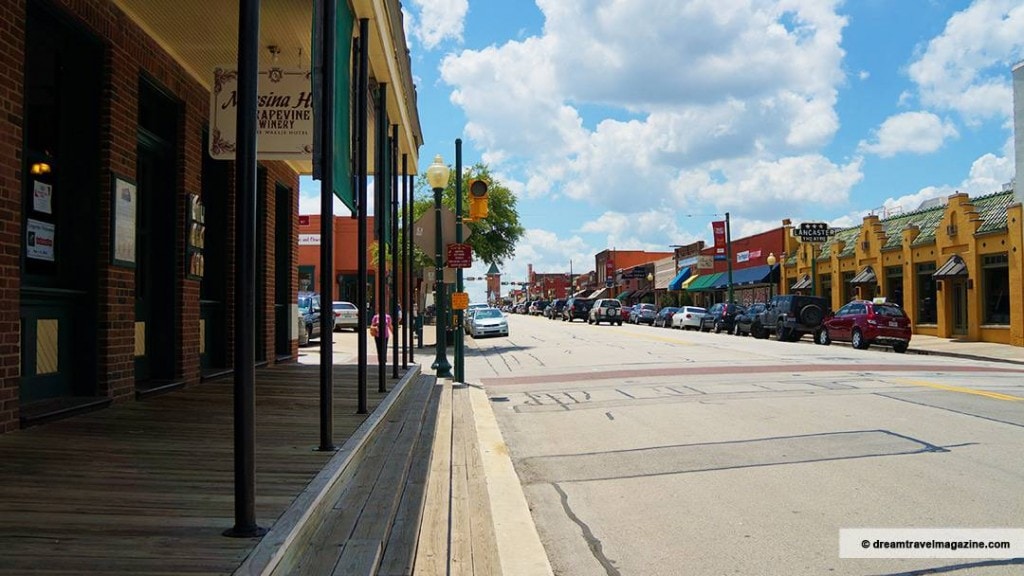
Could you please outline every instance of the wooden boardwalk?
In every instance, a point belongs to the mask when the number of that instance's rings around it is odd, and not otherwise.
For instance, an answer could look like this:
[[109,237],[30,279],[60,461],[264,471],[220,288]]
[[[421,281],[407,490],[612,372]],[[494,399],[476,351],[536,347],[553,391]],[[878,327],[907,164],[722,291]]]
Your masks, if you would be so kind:
[[[141,401],[129,402],[88,414],[0,436],[0,574],[229,574],[238,568],[258,543],[258,539],[230,539],[220,534],[232,526],[234,518],[232,381],[229,377]],[[335,454],[316,451],[319,440],[319,365],[290,364],[256,370],[256,512],[259,525],[270,528]],[[334,441],[340,447],[368,417],[356,413],[356,365],[334,366]],[[372,412],[386,396],[376,393],[376,365],[368,367],[369,408]],[[398,383],[389,377],[390,388]]]

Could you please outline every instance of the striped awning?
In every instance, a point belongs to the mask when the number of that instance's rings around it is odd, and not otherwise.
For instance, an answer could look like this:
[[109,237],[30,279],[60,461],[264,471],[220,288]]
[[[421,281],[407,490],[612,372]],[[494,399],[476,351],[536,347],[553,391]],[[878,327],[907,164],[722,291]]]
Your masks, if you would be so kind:
[[685,281],[691,276],[691,267],[688,266],[681,269],[677,275],[669,282],[668,287],[669,290],[680,290],[683,283]]
[[712,273],[714,274],[702,275],[687,287],[687,291],[694,292],[708,290],[725,274],[723,273]]
[[850,280],[850,284],[873,284],[877,283],[877,278],[873,269],[871,266],[866,266],[864,269]]
[[808,275],[804,275],[802,278],[792,285],[790,289],[793,291],[806,290],[810,289],[812,285],[811,277]]
[[931,275],[935,278],[941,278],[962,276],[966,276],[968,273],[966,264],[962,258],[957,255],[953,255],[938,269]]

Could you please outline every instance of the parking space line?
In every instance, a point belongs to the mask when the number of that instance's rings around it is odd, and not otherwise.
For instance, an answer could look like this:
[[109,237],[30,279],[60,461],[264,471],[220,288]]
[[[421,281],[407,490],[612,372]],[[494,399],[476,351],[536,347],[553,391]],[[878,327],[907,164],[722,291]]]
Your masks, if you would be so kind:
[[919,380],[899,379],[894,379],[894,381],[901,383],[917,386],[927,387],[935,389],[981,396],[1000,400],[1011,401],[1023,401],[1024,397],[1020,397],[1007,394],[943,384]]

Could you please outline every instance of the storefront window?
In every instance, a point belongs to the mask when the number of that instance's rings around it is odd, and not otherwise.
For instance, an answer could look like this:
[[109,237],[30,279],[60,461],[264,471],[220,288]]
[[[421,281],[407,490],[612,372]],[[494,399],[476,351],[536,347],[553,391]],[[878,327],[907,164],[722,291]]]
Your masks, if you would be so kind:
[[886,297],[887,301],[901,307],[903,306],[903,283],[902,268],[898,266],[885,267],[886,289]]
[[932,275],[936,269],[935,262],[916,264],[916,273],[918,278],[917,299],[916,323],[921,324],[933,324],[937,322],[936,285],[936,281]]
[[843,304],[847,303],[856,298],[855,286],[851,282],[855,276],[855,272],[851,271],[847,272],[843,272],[842,275],[843,297],[841,303]]
[[831,274],[823,274],[819,275],[818,284],[818,289],[819,295],[825,298],[827,302],[831,303],[832,297]]
[[1010,325],[1009,284],[1008,254],[1000,254],[983,256],[982,263],[982,284],[984,303],[984,324]]

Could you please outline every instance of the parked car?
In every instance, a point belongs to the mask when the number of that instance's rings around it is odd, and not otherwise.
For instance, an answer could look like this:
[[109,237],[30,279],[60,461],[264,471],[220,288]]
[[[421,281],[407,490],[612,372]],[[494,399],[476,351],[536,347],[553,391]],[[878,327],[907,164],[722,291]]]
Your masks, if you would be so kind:
[[882,344],[891,346],[896,353],[903,353],[907,350],[913,332],[910,321],[903,309],[894,304],[862,300],[854,300],[841,307],[836,313],[825,320],[815,339],[818,344],[827,345],[834,341],[849,341],[855,349],[866,349],[873,344]]
[[797,294],[775,295],[767,304],[765,310],[760,317],[760,327],[751,332],[755,337],[766,338],[769,333],[774,333],[779,341],[797,341],[805,334],[817,334],[830,309],[828,303],[824,297]]
[[309,335],[306,329],[305,321],[303,313],[299,310],[296,315],[298,331],[298,346],[305,346],[309,344]]
[[612,298],[602,298],[595,301],[588,315],[588,324],[599,324],[602,322],[607,322],[613,324],[621,325],[623,321],[621,314],[622,305],[619,300]]
[[675,312],[680,308],[677,307],[667,306],[661,308],[656,315],[652,325],[656,327],[665,327],[670,328],[671,326],[672,318]]
[[565,306],[562,311],[562,320],[570,322],[575,319],[587,320],[590,311],[595,301],[584,298],[574,297],[568,299]]
[[758,302],[747,306],[744,311],[736,315],[733,322],[733,327],[732,334],[740,336],[751,334],[754,326],[755,322],[759,322],[759,316],[765,309],[765,303]]
[[561,317],[561,313],[566,303],[565,299],[560,298],[554,300],[545,308],[544,315],[549,319],[553,320]]
[[482,308],[474,311],[473,317],[469,327],[469,334],[474,338],[491,335],[498,336],[509,336],[509,328],[507,319],[503,313],[497,308]]
[[527,312],[530,315],[543,315],[544,310],[548,304],[548,301],[542,300],[537,300],[530,303]]
[[339,331],[344,328],[350,328],[357,331],[359,320],[358,309],[353,303],[345,301],[333,301],[332,306],[334,317],[334,330]]
[[[321,300],[319,293],[307,292],[300,292],[298,295],[298,309],[303,318],[303,323],[307,342],[320,337]],[[330,315],[333,331],[333,314]]]
[[630,306],[620,306],[620,314],[622,321],[627,322],[629,321],[630,311],[631,313],[632,307]]
[[652,325],[657,312],[653,304],[639,303],[632,307],[630,313],[629,322],[635,324],[645,323]]
[[707,312],[706,308],[691,306],[682,306],[673,314],[671,326],[672,328],[688,330],[689,329],[699,330],[702,319]]
[[744,310],[743,306],[733,303],[715,303],[708,311],[706,315],[702,318],[701,331],[705,332],[711,330],[718,334],[723,331],[731,332],[733,327],[735,316]]

